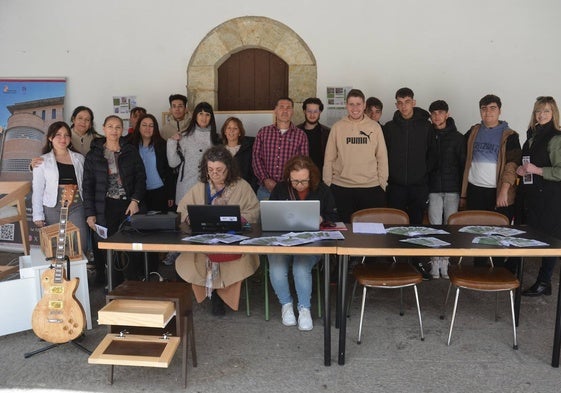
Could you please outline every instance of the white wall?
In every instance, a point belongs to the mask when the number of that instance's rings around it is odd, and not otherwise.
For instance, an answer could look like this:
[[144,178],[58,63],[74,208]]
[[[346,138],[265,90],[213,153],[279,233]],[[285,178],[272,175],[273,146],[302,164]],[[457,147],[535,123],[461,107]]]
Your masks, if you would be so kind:
[[560,67],[561,5],[560,0],[424,0],[379,1],[287,0],[275,3],[261,0],[159,0],[87,0],[17,0],[0,0],[0,77],[30,77],[67,76],[66,119],[75,106],[83,104],[94,109],[98,130],[104,117],[112,112],[111,99],[113,95],[136,95],[138,104],[156,114],[167,109],[167,96],[172,92],[186,93],[186,70],[190,57],[198,44],[210,30],[229,19],[242,16],[265,16],[280,21],[294,30],[310,47],[316,57],[318,69],[318,96],[324,99],[326,86],[353,86],[382,99],[385,105],[382,122],[389,120],[394,112],[394,93],[397,88],[408,85],[415,91],[418,105],[425,108],[435,99],[447,99],[459,129],[463,131],[479,120],[478,100],[487,93],[495,93],[503,99],[503,118],[524,137],[534,99],[539,95],[552,95],[561,101]]

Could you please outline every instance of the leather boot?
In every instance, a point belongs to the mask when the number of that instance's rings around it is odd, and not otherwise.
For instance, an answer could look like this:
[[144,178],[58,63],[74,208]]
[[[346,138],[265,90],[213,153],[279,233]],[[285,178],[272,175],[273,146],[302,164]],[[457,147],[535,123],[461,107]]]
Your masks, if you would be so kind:
[[543,295],[550,296],[552,293],[551,282],[540,281],[536,281],[532,286],[524,291],[523,290],[522,296],[527,296],[534,297]]

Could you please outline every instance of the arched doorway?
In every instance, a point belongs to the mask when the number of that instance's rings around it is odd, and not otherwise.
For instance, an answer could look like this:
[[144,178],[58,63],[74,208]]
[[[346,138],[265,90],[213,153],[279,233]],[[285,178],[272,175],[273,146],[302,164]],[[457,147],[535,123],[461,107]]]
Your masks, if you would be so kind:
[[[190,59],[187,71],[187,92],[189,100],[189,106],[191,110],[197,102],[206,101],[215,106],[218,102],[217,92],[218,88],[218,68],[233,54],[246,49],[255,48],[267,50],[281,58],[288,66],[288,95],[294,100],[296,108],[308,97],[317,95],[317,68],[315,58],[312,52],[301,37],[284,24],[266,17],[249,16],[229,20],[211,30],[199,44]],[[294,113],[299,114],[300,110]]]
[[231,55],[218,69],[218,101],[217,110],[225,111],[248,110],[270,110],[274,102],[280,97],[288,96],[288,65],[281,58],[266,50],[253,48],[244,50]]

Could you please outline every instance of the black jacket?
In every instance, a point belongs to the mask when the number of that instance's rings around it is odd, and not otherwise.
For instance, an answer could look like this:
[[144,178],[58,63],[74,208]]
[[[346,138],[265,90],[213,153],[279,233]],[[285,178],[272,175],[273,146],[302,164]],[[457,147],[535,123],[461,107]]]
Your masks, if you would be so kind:
[[399,111],[394,112],[393,120],[385,124],[383,128],[386,145],[388,152],[389,178],[389,184],[395,184],[404,186],[411,185],[424,185],[428,184],[428,174],[431,164],[429,161],[430,156],[429,151],[431,144],[432,125],[428,120],[429,116],[428,112],[420,108],[415,107],[412,119],[404,119]]
[[429,192],[434,193],[460,193],[466,157],[466,146],[463,134],[457,131],[453,118],[448,118],[444,129],[440,130],[433,129],[432,138],[432,146],[429,153],[434,156],[430,161],[432,165],[429,175]]
[[[309,155],[312,160],[318,167],[321,175],[323,170],[325,150],[330,132],[330,128],[318,122],[315,128],[311,130],[305,130],[305,123],[301,123],[296,127],[304,131],[308,139],[309,149]],[[319,137],[320,141],[320,146],[317,146],[314,140],[316,137],[318,132],[320,133]],[[319,151],[317,148],[319,147]]]
[[245,136],[241,142],[240,148],[234,157],[236,160],[240,170],[241,177],[249,183],[255,191],[258,187],[257,179],[253,172],[252,163],[252,150],[255,137]]
[[[95,216],[97,224],[106,226],[105,209],[105,202],[107,189],[108,173],[108,163],[104,156],[104,144],[107,138],[103,137],[92,141],[90,150],[87,155],[84,163],[83,186],[84,211],[86,217]],[[137,150],[122,137],[120,141],[121,151],[118,160],[119,174],[125,190],[127,200],[136,199],[142,202],[146,189],[146,176],[143,162]]]
[[[338,219],[335,201],[330,189],[325,183],[321,182],[316,190],[310,190],[305,200],[320,200],[320,214],[324,221],[336,222]],[[299,200],[298,192],[286,181],[277,183],[270,195],[270,200]]]

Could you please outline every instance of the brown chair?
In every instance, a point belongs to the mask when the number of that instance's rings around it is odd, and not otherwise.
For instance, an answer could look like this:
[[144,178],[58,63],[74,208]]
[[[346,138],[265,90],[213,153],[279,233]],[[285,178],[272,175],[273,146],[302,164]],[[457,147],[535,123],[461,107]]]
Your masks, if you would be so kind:
[[[513,348],[518,350],[514,309],[514,291],[518,288],[520,284],[517,278],[507,269],[503,267],[495,267],[493,263],[493,259],[489,256],[490,267],[484,267],[466,266],[461,264],[462,260],[461,257],[458,264],[450,266],[448,273],[450,279],[450,283],[445,300],[441,319],[444,319],[445,310],[452,286],[456,286],[456,294],[449,334],[447,344],[450,345],[451,337],[456,314],[460,288],[488,292],[497,292],[497,306],[498,304],[498,292],[504,291],[508,291],[510,295],[511,310],[513,326]],[[448,220],[448,225],[488,225],[505,226],[510,224],[507,217],[497,212],[476,210],[456,212],[450,216]],[[495,307],[495,319],[497,319],[497,307]]]
[[5,195],[0,198],[0,225],[19,222],[22,241],[25,255],[29,255],[30,249],[28,225],[27,221],[25,197],[31,190],[31,182],[27,181],[2,181],[0,184],[0,194]]
[[[422,283],[422,275],[417,271],[413,267],[410,263],[399,262],[394,258],[391,264],[384,263],[364,264],[365,258],[363,256],[362,263],[353,268],[353,274],[356,279],[355,288],[357,283],[363,286],[361,312],[357,343],[360,344],[362,331],[367,290],[369,288],[400,289],[401,300],[400,305],[400,315],[403,315],[403,288],[412,286],[414,290],[420,326],[421,340],[424,340],[424,336],[421,313],[417,288],[417,284]],[[386,208],[370,208],[355,212],[351,217],[351,222],[371,222],[382,223],[386,225],[409,225],[409,219],[408,214],[398,209]]]

